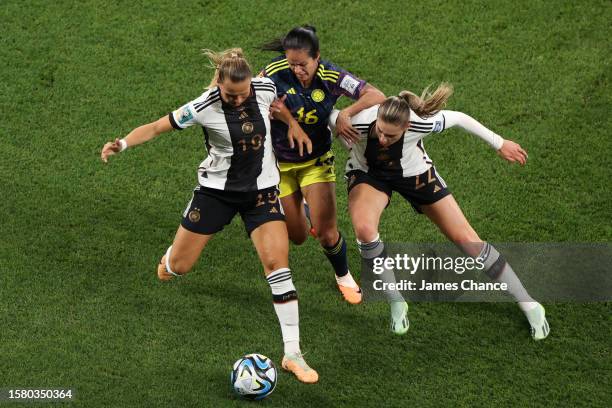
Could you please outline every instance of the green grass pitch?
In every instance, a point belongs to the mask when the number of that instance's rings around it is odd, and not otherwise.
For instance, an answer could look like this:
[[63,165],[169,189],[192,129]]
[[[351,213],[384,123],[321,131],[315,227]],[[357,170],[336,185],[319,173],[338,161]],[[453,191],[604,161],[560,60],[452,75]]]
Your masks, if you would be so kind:
[[[391,94],[448,80],[456,89],[447,108],[466,112],[505,137],[519,142],[530,154],[526,168],[505,164],[480,140],[456,130],[424,140],[430,154],[475,229],[490,242],[608,242],[612,241],[611,42],[612,3],[605,1],[527,1],[403,2],[333,1],[287,2],[49,1],[3,0],[0,4],[0,179],[0,387],[73,387],[76,391],[75,407],[194,407],[245,406],[229,390],[230,365],[245,352],[265,353],[279,365],[282,352],[280,332],[258,259],[238,219],[212,241],[193,272],[178,282],[162,284],[155,278],[155,266],[172,239],[197,178],[195,171],[204,154],[201,130],[171,133],[102,164],[98,156],[103,143],[158,118],[200,94],[212,75],[199,49],[243,46],[254,67],[261,69],[274,54],[257,51],[256,46],[298,24],[309,23],[318,27],[323,55]],[[334,287],[332,271],[312,238],[304,246],[291,248],[290,261],[299,295],[303,349],[321,376],[320,384],[307,386],[282,372],[276,391],[259,405],[270,407],[395,406],[399,407],[480,406],[611,406],[612,375],[610,303],[546,303],[552,335],[543,342],[532,342],[522,313],[513,304],[411,304],[411,330],[401,339],[388,332],[388,310],[385,304],[366,304],[356,307],[343,303]],[[434,225],[395,198],[380,227],[387,242],[444,242]],[[345,181],[341,178],[346,154],[336,144],[339,222],[350,246],[350,261],[354,271],[360,262],[346,209]]]

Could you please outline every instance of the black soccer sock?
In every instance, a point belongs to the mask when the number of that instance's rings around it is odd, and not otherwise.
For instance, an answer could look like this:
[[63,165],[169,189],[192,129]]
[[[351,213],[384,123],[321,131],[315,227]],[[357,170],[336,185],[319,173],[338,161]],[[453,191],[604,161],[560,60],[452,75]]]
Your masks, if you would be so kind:
[[336,244],[330,247],[322,247],[325,254],[329,261],[332,265],[335,271],[336,276],[340,277],[345,276],[348,272],[347,246],[345,240],[339,232],[339,238]]

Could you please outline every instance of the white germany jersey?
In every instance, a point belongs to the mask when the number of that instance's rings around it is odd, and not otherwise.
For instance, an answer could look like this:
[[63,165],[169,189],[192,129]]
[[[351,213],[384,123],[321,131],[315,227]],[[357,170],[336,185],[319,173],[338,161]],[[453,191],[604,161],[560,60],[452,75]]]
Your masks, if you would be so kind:
[[222,101],[218,87],[207,90],[199,97],[169,114],[172,126],[177,129],[183,129],[195,125],[202,125],[208,157],[200,164],[198,171],[199,184],[205,187],[228,191],[253,191],[275,186],[279,183],[280,177],[276,159],[272,147],[269,113],[270,104],[276,99],[276,87],[269,78],[252,78],[251,95],[238,109]]
[[[344,171],[361,170],[381,179],[391,179],[415,176],[423,173],[429,169],[433,164],[425,150],[422,139],[429,134],[442,132],[445,128],[444,110],[428,118],[421,118],[411,110],[410,117],[410,127],[397,142],[385,148],[379,145],[374,129],[379,105],[376,105],[360,112],[352,118],[352,125],[360,132],[361,140],[350,148],[350,155]],[[334,111],[330,118],[330,125],[335,126],[338,111]]]

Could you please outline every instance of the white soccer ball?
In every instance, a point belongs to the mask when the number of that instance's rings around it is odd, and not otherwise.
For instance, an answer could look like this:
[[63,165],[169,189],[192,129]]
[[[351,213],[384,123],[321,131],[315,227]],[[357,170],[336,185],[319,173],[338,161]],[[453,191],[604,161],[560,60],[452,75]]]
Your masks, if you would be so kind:
[[238,360],[234,363],[231,375],[231,381],[232,389],[240,396],[246,399],[255,400],[263,399],[272,393],[277,383],[277,370],[272,360],[260,354],[248,354]]

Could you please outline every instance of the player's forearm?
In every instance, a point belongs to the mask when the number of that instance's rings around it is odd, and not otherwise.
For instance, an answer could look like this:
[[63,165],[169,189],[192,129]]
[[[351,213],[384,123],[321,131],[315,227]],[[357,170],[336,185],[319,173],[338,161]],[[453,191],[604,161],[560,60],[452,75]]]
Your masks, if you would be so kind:
[[363,110],[375,105],[382,103],[385,99],[385,95],[379,90],[373,86],[368,84],[361,92],[359,99],[349,106],[341,111],[342,113],[347,115],[351,117],[357,114]]
[[273,118],[281,121],[287,125],[291,127],[296,125],[299,126],[299,124],[295,118],[292,115],[289,109],[283,104],[278,108],[279,110],[274,112],[273,114]]
[[461,112],[444,110],[443,113],[445,120],[445,128],[449,128],[457,126],[470,133],[480,138],[486,142],[496,150],[501,149],[504,139],[492,131],[470,116]]
[[[124,139],[128,147],[131,147],[142,144],[154,138],[164,132],[171,130],[172,128],[168,118],[164,117],[157,121],[140,126],[131,131]],[[168,122],[167,124],[164,122]]]

